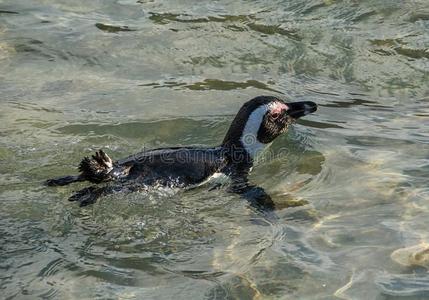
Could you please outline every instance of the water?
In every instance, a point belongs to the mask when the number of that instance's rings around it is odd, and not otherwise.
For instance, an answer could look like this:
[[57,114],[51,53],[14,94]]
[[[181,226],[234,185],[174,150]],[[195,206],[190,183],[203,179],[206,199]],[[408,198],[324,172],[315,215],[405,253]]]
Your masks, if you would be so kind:
[[[170,1],[146,0],[98,1],[2,0],[0,4],[0,285],[4,299],[291,299],[429,299],[428,217],[429,183],[429,4],[426,0],[404,1],[367,0],[363,1]],[[288,134],[277,139],[271,149],[273,156],[259,161],[250,179],[266,189],[279,207],[274,220],[250,209],[244,201],[222,189],[210,191],[205,187],[186,192],[158,190],[146,194],[112,195],[83,210],[65,199],[84,184],[53,189],[41,186],[44,179],[74,172],[81,157],[101,148],[117,159],[147,147],[193,144],[218,145],[241,104],[255,95],[277,95],[287,99],[316,101],[320,110],[298,123]]]

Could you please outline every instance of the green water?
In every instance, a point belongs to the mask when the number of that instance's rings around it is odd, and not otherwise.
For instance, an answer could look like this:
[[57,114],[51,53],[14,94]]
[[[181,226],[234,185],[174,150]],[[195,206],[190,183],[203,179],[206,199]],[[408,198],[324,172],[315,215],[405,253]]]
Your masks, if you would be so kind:
[[[355,1],[176,1],[140,0],[102,1],[0,0],[0,287],[2,299],[424,299],[429,299],[429,258],[425,256],[429,236],[429,4],[428,0],[402,1],[373,0]],[[319,103],[318,113],[305,118],[272,145],[270,158],[258,161],[250,179],[267,190],[278,206],[276,221],[270,221],[224,188],[210,191],[207,187],[181,193],[163,189],[148,193],[114,194],[83,210],[66,199],[85,184],[49,189],[40,183],[50,177],[73,173],[81,157],[101,148],[117,159],[148,147],[195,144],[218,145],[240,105],[256,95],[275,95],[294,101],[308,100]],[[417,263],[394,255],[421,246]]]

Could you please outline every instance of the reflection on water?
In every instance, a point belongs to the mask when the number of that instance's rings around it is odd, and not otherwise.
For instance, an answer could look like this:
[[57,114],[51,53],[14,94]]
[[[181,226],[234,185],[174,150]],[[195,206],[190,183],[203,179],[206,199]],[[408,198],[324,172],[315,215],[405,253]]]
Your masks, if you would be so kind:
[[[44,298],[180,299],[425,299],[429,297],[428,249],[429,105],[429,4],[424,0],[409,2],[367,0],[363,1],[221,1],[216,2],[123,0],[119,1],[7,1],[0,1],[0,234],[0,286],[6,299]],[[47,178],[74,172],[81,157],[103,147],[115,159],[147,148],[189,144],[218,145],[242,102],[261,94],[277,95],[292,101],[307,100],[319,103],[319,112],[299,121],[288,134],[277,139],[268,152],[258,160],[250,179],[268,190],[279,208],[273,215],[259,213],[224,188],[212,189],[206,185],[189,191],[161,189],[127,195],[111,195],[84,210],[65,200],[73,191],[83,188],[84,184],[48,189],[39,184]]]

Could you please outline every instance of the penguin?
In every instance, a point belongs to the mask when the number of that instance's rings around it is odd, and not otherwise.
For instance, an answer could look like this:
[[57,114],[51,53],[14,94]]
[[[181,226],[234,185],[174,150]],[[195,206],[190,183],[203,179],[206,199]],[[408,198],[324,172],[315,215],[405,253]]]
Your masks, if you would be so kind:
[[229,191],[239,194],[255,207],[272,210],[276,207],[271,198],[261,187],[251,184],[248,179],[249,173],[258,154],[271,144],[280,135],[286,132],[289,126],[299,118],[316,111],[318,104],[308,101],[286,103],[277,97],[271,96],[258,96],[244,103],[233,120],[220,146],[211,147],[200,147],[192,146],[161,148],[143,151],[120,160],[113,161],[102,149],[90,157],[84,157],[78,167],[80,174],[46,180],[45,184],[49,186],[63,186],[75,182],[89,181],[94,184],[74,193],[68,200],[78,202],[81,207],[94,203],[99,198],[105,195],[117,192],[132,192],[142,190],[148,187],[157,185],[184,188],[201,184],[215,174],[222,173],[230,178]]

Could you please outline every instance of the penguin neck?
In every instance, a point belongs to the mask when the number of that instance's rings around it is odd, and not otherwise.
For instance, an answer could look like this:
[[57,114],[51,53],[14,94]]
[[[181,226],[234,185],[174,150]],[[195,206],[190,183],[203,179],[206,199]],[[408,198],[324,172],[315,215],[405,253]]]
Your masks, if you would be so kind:
[[269,144],[262,143],[258,139],[258,132],[265,115],[268,110],[268,106],[262,105],[253,111],[245,117],[238,115],[236,117],[233,121],[228,131],[222,144],[222,146],[226,148],[237,158],[237,155],[246,156],[247,159],[254,160]]

